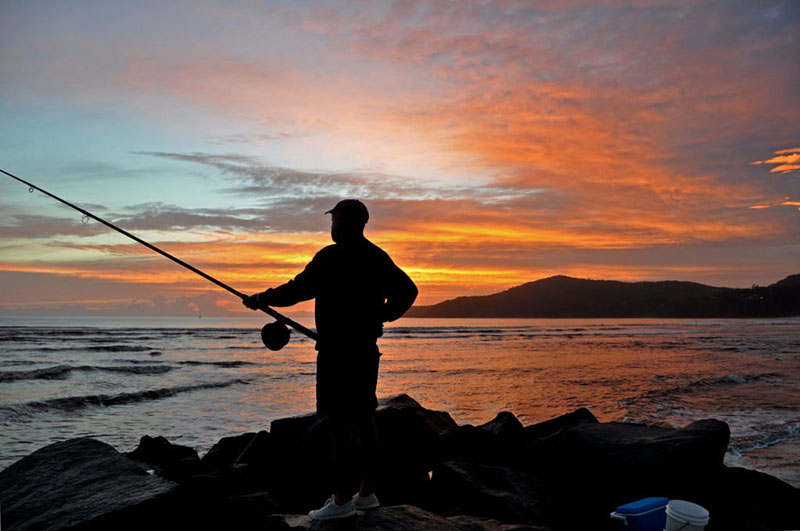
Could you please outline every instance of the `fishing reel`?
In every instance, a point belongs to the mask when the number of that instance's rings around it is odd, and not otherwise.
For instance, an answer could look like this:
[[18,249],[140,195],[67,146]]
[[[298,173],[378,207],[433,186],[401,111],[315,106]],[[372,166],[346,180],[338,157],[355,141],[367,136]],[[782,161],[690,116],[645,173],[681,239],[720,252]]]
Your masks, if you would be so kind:
[[288,344],[290,337],[290,330],[282,323],[278,321],[274,321],[263,326],[261,330],[261,338],[264,345],[269,349],[274,351],[278,351]]

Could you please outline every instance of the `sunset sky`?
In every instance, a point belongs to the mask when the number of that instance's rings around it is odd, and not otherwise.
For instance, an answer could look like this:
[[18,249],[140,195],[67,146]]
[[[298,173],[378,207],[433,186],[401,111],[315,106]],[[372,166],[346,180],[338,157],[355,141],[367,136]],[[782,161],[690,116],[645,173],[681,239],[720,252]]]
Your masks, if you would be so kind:
[[[605,0],[388,2],[368,1],[46,1],[4,0],[0,5],[0,166],[117,224],[247,293],[290,280],[330,238],[327,211],[341,198],[360,197],[372,212],[366,236],[389,252],[420,286],[419,303],[426,304],[464,294],[487,294],[551,275],[628,280],[679,279],[733,287],[770,284],[800,269],[800,2],[788,1]],[[0,312],[93,312],[151,315],[211,315],[240,310],[238,299],[119,235],[0,174]]]

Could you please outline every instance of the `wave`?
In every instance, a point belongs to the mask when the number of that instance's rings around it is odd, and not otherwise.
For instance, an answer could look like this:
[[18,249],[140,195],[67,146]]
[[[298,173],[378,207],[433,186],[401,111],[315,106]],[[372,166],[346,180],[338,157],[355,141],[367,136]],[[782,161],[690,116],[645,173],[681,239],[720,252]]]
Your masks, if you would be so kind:
[[240,379],[233,380],[172,387],[109,395],[104,394],[67,397],[40,401],[29,402],[20,406],[10,406],[2,409],[12,410],[16,413],[26,410],[40,412],[54,411],[59,412],[72,412],[93,407],[108,407],[133,403],[163,399],[183,393],[207,389],[221,388],[237,384],[248,384],[248,380]]
[[0,360],[0,366],[9,366],[32,365],[36,365],[44,363],[46,362],[31,360]]
[[65,377],[68,373],[72,371],[74,367],[62,365],[27,371],[4,371],[0,372],[0,382],[6,382],[22,380],[39,379],[53,379]]
[[759,373],[755,374],[728,375],[717,378],[703,379],[694,381],[684,385],[670,388],[653,390],[641,394],[635,397],[625,398],[620,401],[621,404],[629,405],[644,399],[647,400],[665,398],[672,396],[692,393],[698,390],[735,385],[740,385],[767,379],[781,378],[785,376],[780,373]]
[[45,368],[26,371],[0,371],[0,382],[6,382],[24,380],[47,379],[53,379],[64,378],[74,371],[93,371],[119,373],[142,374],[162,374],[173,369],[173,367],[166,365],[106,366],[77,366],[59,365]]
[[207,361],[189,360],[177,362],[180,364],[192,366],[205,365],[223,367],[228,368],[232,368],[250,365],[257,365],[256,363],[252,362],[238,360],[234,361]]
[[789,441],[793,441],[800,440],[800,425],[797,416],[793,415],[791,419],[785,419],[781,422],[777,423],[767,423],[754,426],[753,432],[749,434],[732,436],[729,445],[729,451],[735,455],[741,455],[745,453],[768,448]]

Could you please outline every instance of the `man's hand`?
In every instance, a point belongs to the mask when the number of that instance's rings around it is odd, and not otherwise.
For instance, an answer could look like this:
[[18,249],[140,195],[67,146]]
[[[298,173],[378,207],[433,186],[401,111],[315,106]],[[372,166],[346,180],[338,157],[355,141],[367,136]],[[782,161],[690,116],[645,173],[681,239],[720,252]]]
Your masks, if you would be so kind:
[[260,293],[249,296],[242,300],[243,305],[252,310],[257,310],[260,308],[261,304],[259,300]]

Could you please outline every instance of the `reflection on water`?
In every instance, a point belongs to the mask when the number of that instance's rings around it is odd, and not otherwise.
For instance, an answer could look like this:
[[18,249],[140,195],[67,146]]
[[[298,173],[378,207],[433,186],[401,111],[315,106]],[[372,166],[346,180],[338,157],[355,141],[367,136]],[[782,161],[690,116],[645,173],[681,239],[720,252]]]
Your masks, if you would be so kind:
[[[408,393],[427,407],[449,411],[458,423],[483,423],[505,409],[513,412],[527,425],[585,406],[603,421],[620,420],[682,426],[696,419],[714,417],[730,423],[732,432],[730,463],[761,467],[800,486],[800,472],[796,467],[800,420],[800,319],[759,321],[611,320],[437,320],[405,319],[388,328],[383,339],[379,395]],[[19,326],[6,322],[0,329],[0,468],[51,441],[86,435],[103,439],[124,451],[134,448],[142,434],[161,435],[204,452],[221,437],[237,432],[266,429],[272,419],[313,411],[315,358],[312,342],[293,333],[293,341],[279,353],[268,351],[260,344],[259,325],[215,319],[140,322],[102,320],[95,322],[44,322],[39,326]]]

